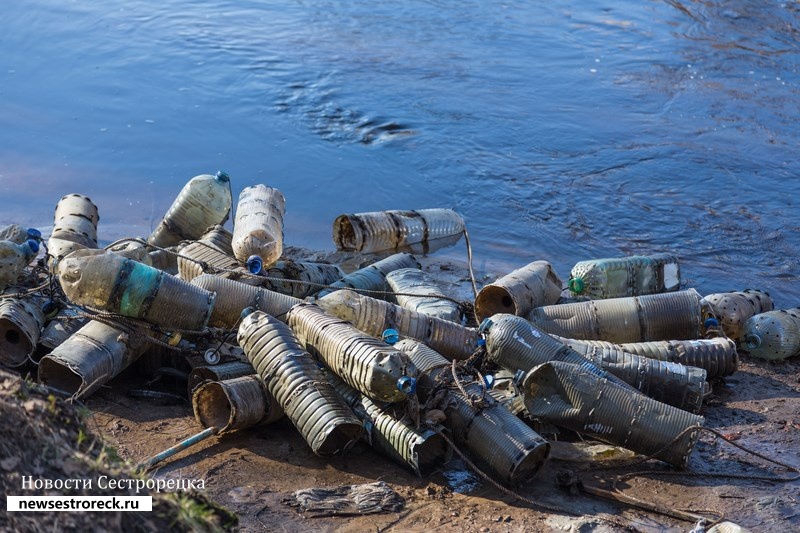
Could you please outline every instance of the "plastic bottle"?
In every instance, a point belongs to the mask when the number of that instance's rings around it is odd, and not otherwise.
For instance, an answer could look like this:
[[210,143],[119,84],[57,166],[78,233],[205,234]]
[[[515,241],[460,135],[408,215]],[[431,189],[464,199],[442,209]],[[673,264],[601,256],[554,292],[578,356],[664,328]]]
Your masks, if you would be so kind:
[[396,210],[339,215],[333,223],[333,240],[338,250],[363,253],[387,250],[398,250],[406,248],[411,245],[420,244],[423,253],[427,254],[443,246],[454,244],[465,230],[464,220],[458,213],[450,209],[435,208],[412,211]]
[[647,256],[634,256],[619,258],[609,258],[584,261],[577,263],[571,271],[568,287],[573,294],[601,299],[652,294],[677,290],[680,286],[680,268],[677,257],[666,253]]
[[595,300],[539,307],[530,312],[527,319],[546,332],[573,339],[592,340],[603,340],[615,343],[625,343],[647,341],[696,339],[702,337],[704,313],[709,307],[696,290],[689,290],[660,294]]
[[68,298],[74,303],[117,313],[134,318],[139,318],[166,328],[201,330],[205,328],[214,305],[214,294],[154,268],[125,258],[120,255],[100,250],[78,250],[59,262],[57,270],[61,286]]
[[450,299],[447,299],[433,277],[419,269],[413,268],[405,268],[390,272],[386,277],[387,282],[396,295],[397,302],[401,307],[433,317],[459,323],[460,319],[459,305]]
[[21,244],[18,244],[12,241],[0,241],[0,291],[15,283],[25,267],[35,258],[39,250],[39,246],[37,242],[33,240],[28,240]]
[[47,243],[47,251],[51,269],[64,257],[75,250],[91,248],[97,248],[97,225],[99,221],[98,207],[86,196],[74,193],[66,195],[60,199],[55,209],[54,220],[54,229]]
[[751,317],[774,309],[773,301],[769,294],[762,291],[750,289],[743,291],[710,294],[703,298],[710,305],[726,336],[736,340],[741,339],[744,323]]
[[774,310],[756,315],[747,320],[743,328],[743,334],[744,342],[742,347],[750,356],[762,359],[773,360],[780,360],[800,355],[800,308],[794,308],[783,310]]
[[283,251],[283,219],[285,211],[285,198],[279,190],[262,184],[244,188],[239,197],[233,233],[232,246],[236,258],[241,264],[246,264],[251,272],[256,273],[275,264],[281,256]]
[[483,287],[479,292],[475,300],[475,314],[481,320],[498,313],[507,313],[524,316],[537,307],[554,304],[559,300],[562,290],[562,282],[548,261],[535,261],[502,277],[496,281]]
[[182,240],[198,240],[209,227],[223,223],[227,219],[231,209],[232,201],[229,176],[223,172],[219,172],[214,176],[206,174],[194,177],[185,185],[168,210],[159,225],[148,238],[149,244],[161,247],[174,246]]
[[420,264],[413,255],[406,253],[397,253],[351,273],[339,280],[330,284],[333,288],[326,288],[317,293],[315,297],[320,298],[335,291],[339,288],[350,288],[374,291],[384,291],[388,293],[386,299],[391,299],[393,295],[385,277],[391,272],[403,268],[421,268]]
[[28,296],[23,298],[13,298],[7,297],[0,299],[0,364],[9,367],[16,367],[22,365],[33,353],[35,349],[45,322],[45,316],[42,310],[44,300],[34,296]]
[[9,240],[16,243],[21,244],[30,239],[38,241],[41,240],[41,232],[34,228],[24,228],[17,224],[11,224],[4,227],[0,228],[0,241]]

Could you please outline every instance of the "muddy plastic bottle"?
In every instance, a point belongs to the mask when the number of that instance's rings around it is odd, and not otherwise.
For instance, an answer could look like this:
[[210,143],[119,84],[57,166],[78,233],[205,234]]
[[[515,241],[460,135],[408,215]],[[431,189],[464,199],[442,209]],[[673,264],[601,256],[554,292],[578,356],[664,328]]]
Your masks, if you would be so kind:
[[11,224],[0,228],[0,241],[8,240],[16,243],[21,244],[30,239],[31,240],[40,241],[42,236],[40,231],[34,228],[24,228],[17,224]]
[[224,226],[218,224],[208,228],[199,240],[203,242],[207,243],[216,248],[225,254],[230,256],[234,256],[232,245],[232,240],[233,236],[231,232],[227,230]]
[[348,322],[325,312],[319,307],[312,304],[301,303],[291,308],[288,314],[287,322],[306,349],[340,377],[349,385],[374,400],[384,402],[394,402],[403,401],[415,392],[417,370],[405,354],[379,340],[364,333]]
[[578,262],[571,271],[568,287],[573,294],[597,299],[646,295],[678,290],[680,286],[680,267],[677,257],[666,253],[647,256],[634,256],[619,258],[608,258]]
[[367,432],[365,440],[376,450],[398,463],[411,469],[420,477],[424,477],[440,469],[451,459],[452,453],[449,446],[440,434],[429,428],[421,427],[416,429],[403,410],[396,413],[388,406],[374,402],[345,383],[333,373],[327,371],[325,376],[362,422]]
[[45,322],[45,316],[42,310],[43,299],[31,296],[23,298],[13,298],[7,297],[0,299],[0,365],[11,367],[21,366],[34,352]]
[[548,333],[574,339],[591,340],[603,340],[615,343],[623,343],[649,341],[697,339],[703,336],[703,322],[708,305],[694,289],[682,291],[633,297],[605,299],[539,307],[530,312],[527,319]]
[[217,224],[222,224],[228,217],[231,209],[232,201],[229,176],[223,172],[219,172],[214,176],[206,174],[197,176],[188,181],[166,213],[158,226],[148,238],[148,243],[160,247],[167,247],[176,245],[183,240],[198,240],[208,228]]
[[419,269],[413,268],[405,268],[393,271],[386,276],[386,280],[391,289],[396,293],[395,298],[401,307],[440,319],[460,323],[460,313],[458,304],[445,296],[433,277]]
[[18,244],[12,241],[0,241],[0,291],[16,283],[18,278],[22,272],[36,256],[39,250],[39,244],[34,240],[28,240],[21,244]]
[[210,381],[222,381],[244,376],[253,375],[257,373],[251,364],[239,361],[233,361],[226,363],[194,367],[189,374],[188,387],[189,397],[191,398],[193,392],[200,384]]
[[424,254],[430,253],[444,245],[454,244],[465,230],[464,220],[458,213],[450,209],[435,208],[412,211],[395,210],[354,214],[344,214],[337,217],[333,224],[333,240],[338,250],[363,253],[390,250],[400,250],[416,244],[420,245]]
[[457,323],[425,315],[388,302],[359,294],[349,290],[339,290],[317,300],[316,304],[332,315],[348,321],[367,334],[380,338],[386,329],[395,329],[401,336],[413,338],[425,343],[438,352],[451,359],[468,359],[476,350],[479,338],[477,330],[465,327]]
[[244,429],[277,421],[284,415],[283,411],[257,375],[247,375],[220,381],[212,381],[201,385],[192,393],[192,402],[194,414],[198,423],[205,428],[216,427],[221,433]]
[[355,271],[340,280],[330,284],[332,288],[326,288],[317,293],[315,297],[320,298],[340,288],[348,288],[375,291],[385,291],[389,294],[383,299],[391,299],[393,294],[386,280],[386,276],[391,272],[403,268],[421,268],[420,264],[413,255],[405,253],[398,253],[378,261],[368,266]]
[[263,312],[256,311],[249,314],[243,319],[238,331],[238,341],[270,392],[309,445],[314,453],[323,457],[342,453],[352,447],[362,435],[362,426],[351,410],[326,379],[315,360],[303,347],[297,337],[288,326]]
[[522,388],[526,409],[531,416],[614,445],[622,446],[635,452],[654,457],[680,468],[686,467],[704,420],[704,418],[656,401],[646,396],[613,383],[580,366],[560,361],[552,361],[533,368],[523,377]]
[[201,330],[206,327],[214,304],[214,294],[147,265],[101,250],[78,250],[60,261],[57,270],[61,286],[68,298],[74,303],[112,312],[134,318],[138,318],[166,328],[193,330]]
[[42,358],[39,364],[38,379],[43,383],[76,398],[85,398],[109,381],[136,360],[148,347],[147,332],[122,326],[113,327],[97,321],[90,321],[77,332],[47,355]]
[[587,346],[602,348],[614,348],[625,352],[642,356],[651,359],[679,364],[706,370],[708,379],[723,377],[734,374],[738,368],[738,356],[736,343],[728,337],[717,337],[709,339],[675,340],[616,344],[603,341],[569,339],[555,336],[558,340],[568,345],[579,352],[587,350]]
[[[449,388],[449,399],[446,403],[446,417],[444,422],[457,446],[465,448],[481,467],[495,479],[506,485],[518,485],[531,478],[543,465],[549,454],[550,445],[531,428],[488,394],[484,396],[481,385],[474,381],[463,385],[468,397],[455,387]],[[420,342],[405,338],[394,345],[406,354],[420,368],[420,374],[435,382],[451,373],[450,364],[443,356]],[[471,398],[482,398],[482,402],[474,403]]]
[[303,300],[265,289],[245,284],[234,280],[208,274],[204,274],[192,280],[191,284],[216,294],[215,303],[208,323],[213,327],[233,328],[240,320],[242,311],[250,307],[267,313],[285,322],[287,314],[290,308]]
[[232,246],[236,258],[240,263],[245,264],[252,273],[256,273],[275,264],[283,253],[283,221],[285,210],[285,200],[283,194],[277,189],[259,184],[254,186],[244,188],[239,197],[233,233]]
[[555,304],[559,300],[562,290],[562,282],[548,261],[535,261],[502,277],[496,281],[482,288],[477,295],[475,302],[475,314],[481,320],[499,313],[507,313],[524,316],[537,307]]
[[743,329],[743,341],[742,349],[753,357],[770,360],[781,360],[800,355],[800,308],[794,308],[783,310],[774,310],[756,315],[747,320]]
[[232,279],[240,279],[243,275],[248,273],[233,256],[225,253],[202,239],[186,245],[177,260],[178,272],[180,278],[186,281],[191,281],[202,274],[210,268],[214,269],[216,275]]
[[256,283],[270,290],[298,298],[305,298],[313,295],[322,290],[322,286],[329,285],[343,278],[345,274],[339,266],[331,264],[303,261],[287,260],[277,261],[273,266],[261,270],[263,278],[247,279],[246,283]]
[[769,294],[763,291],[749,289],[744,291],[711,294],[704,297],[705,301],[709,303],[725,334],[732,339],[741,340],[744,323],[751,317],[774,309],[773,301]]

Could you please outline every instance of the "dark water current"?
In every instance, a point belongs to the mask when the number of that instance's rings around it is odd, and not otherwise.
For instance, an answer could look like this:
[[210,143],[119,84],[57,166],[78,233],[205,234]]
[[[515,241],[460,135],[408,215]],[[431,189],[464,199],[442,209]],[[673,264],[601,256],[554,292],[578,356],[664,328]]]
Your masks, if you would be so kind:
[[[0,211],[3,220],[49,228],[54,206],[63,193],[87,193],[100,208],[102,240],[149,232],[190,177],[224,168],[232,177],[235,197],[246,184],[263,183],[281,188],[287,198],[286,239],[289,244],[332,250],[331,222],[339,213],[443,206],[456,208],[467,219],[479,271],[507,271],[536,259],[549,259],[564,279],[576,260],[671,250],[682,258],[684,278],[703,293],[756,287],[772,292],[779,307],[800,306],[800,98],[800,3],[733,0],[678,1],[387,1],[4,0],[0,52]],[[463,243],[445,254],[463,258]]]

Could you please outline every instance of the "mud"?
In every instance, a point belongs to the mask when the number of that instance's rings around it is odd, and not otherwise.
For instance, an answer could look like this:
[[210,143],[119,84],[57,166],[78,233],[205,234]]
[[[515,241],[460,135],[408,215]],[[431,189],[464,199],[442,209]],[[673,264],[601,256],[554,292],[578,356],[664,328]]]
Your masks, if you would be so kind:
[[[455,459],[424,480],[376,453],[363,442],[345,456],[325,459],[315,456],[286,417],[276,423],[210,439],[158,466],[154,476],[205,479],[206,495],[239,515],[239,531],[467,531],[471,532],[540,531],[615,531],[624,529],[652,532],[688,531],[694,524],[581,494],[572,495],[556,485],[557,475],[571,470],[587,485],[609,488],[614,479],[627,472],[650,471],[619,483],[621,492],[673,510],[711,509],[723,514],[729,520],[757,531],[786,531],[800,529],[800,481],[778,484],[760,481],[706,478],[698,473],[786,476],[787,471],[748,455],[710,435],[702,435],[684,477],[663,477],[651,472],[671,471],[662,463],[653,461],[626,467],[598,470],[599,462],[574,459],[573,434],[542,434],[554,443],[553,456],[543,469],[517,492],[535,502],[567,509],[582,516],[543,512],[510,497],[469,471],[462,461]],[[714,391],[703,410],[707,425],[743,446],[800,468],[800,362],[796,358],[780,364],[744,359],[737,373],[714,384]],[[120,456],[133,462],[142,461],[199,431],[189,404],[161,405],[127,395],[147,380],[144,359],[87,400],[92,426],[115,447]],[[283,502],[294,490],[374,482],[383,479],[406,500],[406,508],[398,513],[364,516],[305,518]],[[424,268],[445,282],[445,289],[463,298],[470,298],[465,265],[425,260]],[[495,272],[478,281],[486,284],[498,276]],[[185,390],[185,383],[174,382],[175,390]],[[305,259],[318,260],[324,257],[307,254]],[[166,377],[160,385],[170,386]]]

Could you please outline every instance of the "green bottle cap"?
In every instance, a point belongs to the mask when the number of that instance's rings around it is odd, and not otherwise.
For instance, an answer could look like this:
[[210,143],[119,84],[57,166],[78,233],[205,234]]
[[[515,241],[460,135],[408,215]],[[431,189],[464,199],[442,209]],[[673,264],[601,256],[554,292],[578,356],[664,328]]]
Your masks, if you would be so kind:
[[568,281],[568,287],[570,291],[576,294],[581,294],[585,287],[582,278],[570,278]]

